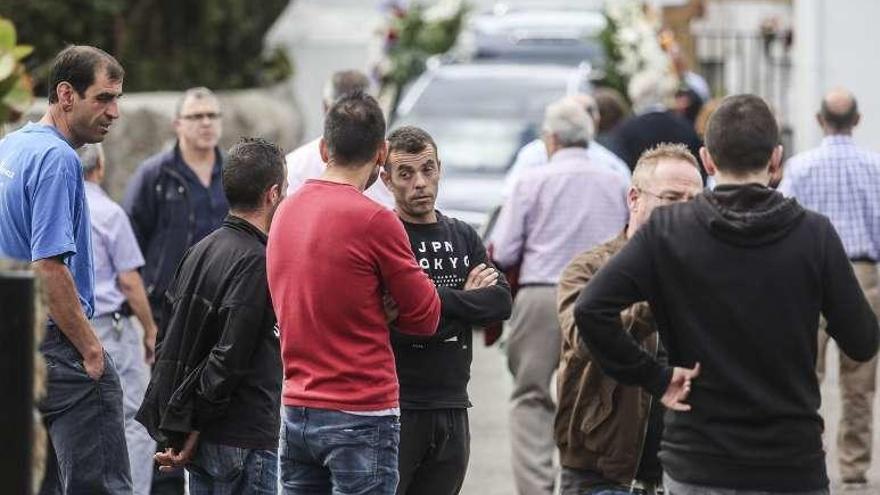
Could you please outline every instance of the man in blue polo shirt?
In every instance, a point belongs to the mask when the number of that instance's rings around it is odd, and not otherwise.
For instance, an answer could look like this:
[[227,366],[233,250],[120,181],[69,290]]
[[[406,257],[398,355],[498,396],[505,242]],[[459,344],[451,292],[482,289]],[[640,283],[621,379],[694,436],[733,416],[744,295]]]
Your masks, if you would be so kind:
[[105,353],[88,320],[94,312],[94,276],[90,238],[90,225],[81,167],[75,149],[84,144],[102,141],[118,114],[117,100],[122,91],[123,69],[113,57],[99,49],[87,46],[71,46],[60,52],[54,61],[49,76],[49,108],[38,123],[32,123],[0,140],[0,256],[29,261],[42,284],[49,315],[45,338],[40,348],[47,364],[47,392],[39,407],[48,430],[51,446],[42,493],[131,494],[132,487],[123,426],[122,392],[117,372]]

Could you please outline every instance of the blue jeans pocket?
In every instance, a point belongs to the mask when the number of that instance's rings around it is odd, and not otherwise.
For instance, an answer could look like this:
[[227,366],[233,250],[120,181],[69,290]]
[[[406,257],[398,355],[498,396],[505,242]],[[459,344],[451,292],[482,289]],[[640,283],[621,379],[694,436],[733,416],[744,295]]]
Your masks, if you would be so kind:
[[247,450],[229,446],[220,445],[208,442],[201,442],[199,446],[195,458],[189,467],[209,477],[218,482],[228,482],[236,480],[243,472]]

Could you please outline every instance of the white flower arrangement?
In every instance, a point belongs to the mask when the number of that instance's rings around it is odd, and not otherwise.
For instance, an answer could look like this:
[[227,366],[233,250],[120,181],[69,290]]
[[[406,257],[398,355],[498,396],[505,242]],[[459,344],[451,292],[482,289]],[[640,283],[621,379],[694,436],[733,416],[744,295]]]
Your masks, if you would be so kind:
[[661,26],[658,18],[647,11],[642,0],[605,0],[605,13],[616,28],[611,39],[620,54],[620,60],[616,62],[615,70],[628,81],[636,80],[642,82],[648,80],[655,81],[660,86],[674,88],[677,83],[672,68],[671,60],[660,44],[659,35]]

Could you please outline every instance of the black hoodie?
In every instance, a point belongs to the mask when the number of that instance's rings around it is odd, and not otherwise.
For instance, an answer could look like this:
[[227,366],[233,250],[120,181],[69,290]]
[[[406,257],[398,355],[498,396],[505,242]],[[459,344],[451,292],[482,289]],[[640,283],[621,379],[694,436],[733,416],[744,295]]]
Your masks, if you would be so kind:
[[638,301],[648,300],[669,354],[669,365],[691,367],[699,361],[702,370],[688,399],[691,412],[667,412],[660,457],[667,474],[678,482],[743,490],[802,491],[821,489],[828,485],[822,441],[823,421],[819,415],[820,395],[816,374],[817,330],[820,313],[827,317],[828,331],[845,353],[855,360],[866,361],[875,355],[880,337],[877,320],[864,297],[837,234],[826,217],[803,209],[797,202],[761,185],[721,186],[687,203],[658,208],[618,255],[606,264],[580,294],[574,310],[580,335],[605,372],[622,383],[640,385],[659,397],[666,389],[673,369],[658,364],[621,329],[620,311]]

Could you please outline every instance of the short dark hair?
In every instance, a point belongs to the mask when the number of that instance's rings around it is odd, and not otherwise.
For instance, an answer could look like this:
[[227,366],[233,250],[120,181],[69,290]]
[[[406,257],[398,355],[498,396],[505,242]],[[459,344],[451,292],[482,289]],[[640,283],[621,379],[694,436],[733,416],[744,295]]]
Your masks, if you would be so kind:
[[853,128],[857,121],[859,113],[856,99],[852,98],[852,103],[846,112],[840,113],[830,109],[825,99],[821,102],[820,112],[821,116],[825,123],[835,131],[847,131]]
[[252,211],[260,207],[260,201],[265,191],[275,185],[283,185],[285,173],[283,155],[280,149],[274,144],[263,139],[244,137],[228,151],[228,156],[222,172],[222,181],[224,192],[232,210]]
[[99,48],[85,45],[71,45],[59,52],[54,59],[48,78],[48,99],[50,104],[58,102],[57,85],[63,82],[68,82],[82,98],[87,90],[94,82],[99,70],[104,70],[111,81],[121,81],[124,76],[124,70],[117,60],[112,56]]
[[593,96],[596,101],[600,117],[598,128],[595,133],[600,134],[608,132],[614,128],[626,118],[630,113],[629,106],[621,93],[614,89],[610,88],[598,88],[593,92]]
[[390,162],[390,155],[394,152],[401,152],[409,154],[417,154],[423,152],[426,148],[431,147],[435,153],[435,157],[438,155],[436,143],[427,131],[415,126],[403,126],[394,130],[387,138],[389,145],[388,151],[389,159],[386,159],[385,167],[388,169]]
[[779,132],[776,119],[767,104],[758,96],[747,94],[725,97],[708,121],[705,137],[705,145],[719,170],[736,174],[742,174],[758,171],[765,168],[779,140]]
[[358,92],[343,97],[331,106],[325,117],[323,137],[331,157],[338,166],[358,165],[372,158],[383,142],[386,127],[383,114],[376,100],[367,94]]

